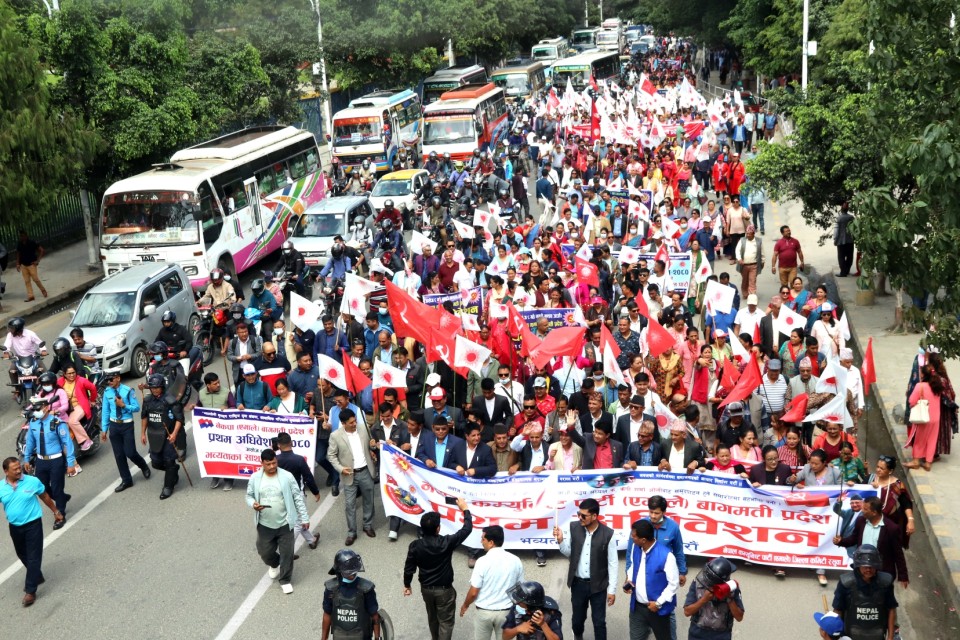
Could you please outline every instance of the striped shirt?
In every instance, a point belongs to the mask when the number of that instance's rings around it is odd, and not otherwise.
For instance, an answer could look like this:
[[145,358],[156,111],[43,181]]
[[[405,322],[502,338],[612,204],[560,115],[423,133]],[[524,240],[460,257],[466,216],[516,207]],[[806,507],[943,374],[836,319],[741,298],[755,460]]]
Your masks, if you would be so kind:
[[757,388],[756,392],[761,399],[765,410],[769,413],[778,412],[783,410],[785,405],[785,400],[788,389],[788,384],[784,376],[778,375],[776,381],[771,381],[769,377],[765,375],[762,380],[761,385]]

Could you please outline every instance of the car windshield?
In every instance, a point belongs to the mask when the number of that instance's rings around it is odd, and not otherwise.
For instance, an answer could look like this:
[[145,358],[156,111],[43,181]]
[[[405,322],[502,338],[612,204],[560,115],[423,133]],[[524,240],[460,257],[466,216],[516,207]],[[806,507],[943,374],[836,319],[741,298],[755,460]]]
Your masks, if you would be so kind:
[[405,196],[411,193],[410,183],[409,180],[392,180],[382,179],[374,187],[371,193],[371,197],[384,197],[388,196],[392,197],[401,196]]
[[524,93],[530,91],[530,85],[527,74],[515,74],[507,76],[498,76],[492,79],[497,87],[502,87],[508,95],[514,95]]
[[424,144],[452,144],[471,141],[476,137],[473,125],[473,119],[469,117],[455,118],[446,118],[425,121],[425,129]]
[[102,224],[102,245],[106,248],[116,245],[150,245],[195,243],[200,241],[199,222],[202,216],[195,193],[179,191],[142,191],[111,194],[104,198]]
[[72,326],[84,328],[89,327],[104,327],[128,323],[133,317],[136,295],[135,291],[125,292],[91,293],[86,295],[81,302],[73,318]]
[[293,237],[303,238],[304,237],[331,237],[336,235],[345,233],[344,224],[344,214],[339,213],[335,214],[331,213],[325,214],[305,214],[300,216],[299,221],[293,233]]
[[354,145],[374,143],[380,141],[381,129],[380,118],[375,116],[339,119],[334,122],[335,145]]

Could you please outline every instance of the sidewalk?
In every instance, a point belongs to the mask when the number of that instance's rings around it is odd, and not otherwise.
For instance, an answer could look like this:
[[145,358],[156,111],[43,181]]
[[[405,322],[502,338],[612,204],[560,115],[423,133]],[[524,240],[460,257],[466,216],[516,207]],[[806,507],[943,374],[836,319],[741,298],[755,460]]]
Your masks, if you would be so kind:
[[1,327],[5,328],[9,319],[16,316],[29,317],[45,310],[52,309],[79,293],[88,289],[104,277],[102,269],[91,271],[87,265],[87,246],[84,240],[46,254],[38,266],[39,276],[49,294],[47,298],[42,297],[35,282],[33,286],[36,299],[30,302],[25,302],[26,295],[22,275],[16,271],[12,255],[10,266],[3,274],[3,280],[6,284],[6,292],[3,297],[0,317]]

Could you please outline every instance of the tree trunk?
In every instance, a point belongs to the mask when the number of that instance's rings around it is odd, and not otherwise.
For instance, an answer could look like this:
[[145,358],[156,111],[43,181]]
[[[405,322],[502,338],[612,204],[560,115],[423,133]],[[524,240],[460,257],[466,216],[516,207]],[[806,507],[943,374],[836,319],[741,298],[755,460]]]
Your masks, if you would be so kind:
[[85,189],[81,189],[80,194],[81,204],[88,251],[88,268],[91,270],[100,270],[102,266],[99,260],[98,252],[96,244],[96,239],[93,232],[92,218],[90,206],[90,197],[89,192]]

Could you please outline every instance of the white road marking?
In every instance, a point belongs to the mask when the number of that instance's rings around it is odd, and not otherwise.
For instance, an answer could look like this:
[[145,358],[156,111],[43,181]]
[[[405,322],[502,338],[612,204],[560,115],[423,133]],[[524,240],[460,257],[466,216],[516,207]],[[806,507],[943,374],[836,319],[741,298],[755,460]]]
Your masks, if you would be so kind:
[[[231,640],[268,590],[275,583],[266,572],[264,574],[214,640]],[[310,519],[310,526],[313,530],[337,501],[330,493]],[[303,545],[304,539],[298,534],[294,549],[295,553]]]

